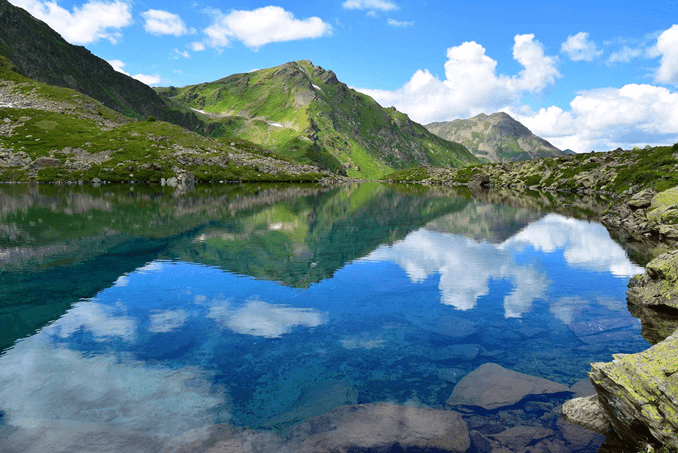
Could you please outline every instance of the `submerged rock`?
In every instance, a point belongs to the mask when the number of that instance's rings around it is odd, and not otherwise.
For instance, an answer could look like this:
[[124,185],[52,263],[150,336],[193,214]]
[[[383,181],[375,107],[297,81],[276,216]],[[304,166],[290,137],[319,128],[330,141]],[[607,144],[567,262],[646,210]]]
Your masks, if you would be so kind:
[[425,451],[466,452],[470,446],[469,430],[460,415],[455,412],[382,403],[370,404],[338,407],[323,415],[314,418],[302,424],[293,431],[292,438],[310,436],[303,443],[299,451],[305,453],[314,453],[358,451],[391,451],[395,449]]
[[491,363],[486,363],[475,370],[462,379],[455,387],[452,394],[447,400],[447,404],[452,406],[457,405],[478,406],[490,410],[513,405],[529,395],[554,394],[552,393],[570,392],[569,387],[549,380],[507,369],[497,364]]

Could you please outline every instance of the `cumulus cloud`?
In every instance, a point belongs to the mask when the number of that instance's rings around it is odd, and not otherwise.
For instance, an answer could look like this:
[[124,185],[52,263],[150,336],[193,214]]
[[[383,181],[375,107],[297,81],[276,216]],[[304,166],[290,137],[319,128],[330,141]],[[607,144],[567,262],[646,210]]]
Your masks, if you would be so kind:
[[561,52],[565,53],[573,61],[587,61],[589,62],[600,56],[603,52],[602,50],[598,50],[595,43],[588,39],[588,33],[584,32],[580,32],[574,35],[568,36],[567,40],[561,45]]
[[511,254],[492,244],[480,243],[458,236],[428,231],[422,229],[408,235],[405,239],[390,246],[382,245],[364,259],[366,260],[395,262],[403,268],[413,282],[422,282],[431,275],[440,274],[439,288],[441,292],[441,303],[452,306],[460,310],[469,310],[475,307],[479,298],[489,293],[489,280],[494,279],[511,279],[514,283],[514,289],[504,299],[505,318],[516,318],[529,311],[535,299],[544,297],[549,284],[547,276],[530,267],[518,266],[513,262]]
[[[678,139],[678,111],[675,107],[678,103],[678,94],[666,88],[645,84],[631,84],[618,88],[607,88],[580,92],[570,103],[570,112],[555,106],[543,108],[536,112],[507,109],[508,112],[537,135],[546,139],[561,149],[568,148],[578,152],[587,152],[593,149],[602,150],[616,149],[617,147],[628,148],[639,145],[672,143]],[[653,142],[658,138],[664,142]]]
[[352,9],[372,11],[390,11],[395,10],[399,8],[397,4],[387,0],[346,0],[342,5],[344,9]]
[[188,33],[188,30],[184,22],[180,16],[166,11],[160,10],[150,9],[140,15],[145,19],[144,30],[149,33],[157,36],[164,35],[173,35],[177,37]]
[[233,308],[228,301],[217,302],[211,307],[207,315],[211,319],[236,333],[271,338],[278,338],[292,330],[295,326],[316,327],[324,323],[323,316],[319,311],[312,309],[307,309],[271,304],[256,299],[248,301],[244,306]]
[[227,14],[223,14],[217,10],[210,10],[214,17],[214,23],[202,31],[206,36],[204,44],[217,49],[226,47],[234,40],[240,41],[246,46],[255,50],[264,45],[276,42],[284,42],[326,36],[332,34],[332,27],[317,17],[312,17],[302,20],[296,19],[293,14],[278,6],[268,6],[250,11],[234,10]]
[[92,0],[79,7],[75,6],[71,12],[52,1],[32,0],[10,0],[13,5],[23,8],[38,19],[43,21],[60,34],[68,42],[81,45],[93,43],[101,39],[107,39],[115,45],[122,36],[119,30],[132,24],[131,8],[128,3],[118,0],[112,2]]
[[634,59],[639,57],[643,54],[643,50],[639,48],[633,48],[628,46],[624,46],[619,50],[611,53],[607,61],[608,64],[623,63],[627,63]]
[[406,27],[413,26],[415,22],[411,21],[400,21],[390,18],[387,21],[388,24],[395,27]]
[[657,38],[657,42],[653,50],[656,54],[661,55],[661,64],[655,75],[655,81],[662,83],[678,84],[678,25],[674,25],[665,31]]
[[[123,68],[126,64],[120,60],[106,60],[116,71],[129,76],[139,81],[148,85],[158,85],[161,81],[161,76],[157,74],[153,75],[138,74],[134,75],[130,75],[129,73],[125,72]],[[141,268],[139,270],[143,273],[145,269]]]
[[417,71],[407,83],[395,91],[364,89],[358,90],[374,98],[382,105],[392,105],[409,114],[415,121],[426,123],[433,121],[472,116],[485,111],[497,111],[508,106],[517,104],[521,95],[527,92],[537,92],[554,83],[560,75],[556,67],[557,58],[545,55],[542,45],[534,39],[534,34],[514,36],[513,56],[523,67],[519,74],[511,76],[496,73],[497,62],[487,55],[483,46],[472,41],[448,49],[445,66],[445,80],[440,80],[432,75],[427,69]]

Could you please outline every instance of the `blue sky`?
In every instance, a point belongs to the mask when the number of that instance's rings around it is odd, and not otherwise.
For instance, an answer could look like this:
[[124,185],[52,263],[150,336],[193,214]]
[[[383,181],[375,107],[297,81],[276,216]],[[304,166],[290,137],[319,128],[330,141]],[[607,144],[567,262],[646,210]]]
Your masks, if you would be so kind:
[[305,59],[337,73],[339,80],[375,98],[383,106],[393,105],[420,123],[470,117],[480,113],[507,112],[558,147],[583,152],[678,142],[678,0],[573,0],[566,2],[518,1],[331,0],[323,2],[295,1],[227,1],[199,0],[195,2],[103,0],[9,0],[55,28],[70,43],[83,45],[118,69],[153,86],[182,86],[215,80],[236,73],[275,66],[293,60]]

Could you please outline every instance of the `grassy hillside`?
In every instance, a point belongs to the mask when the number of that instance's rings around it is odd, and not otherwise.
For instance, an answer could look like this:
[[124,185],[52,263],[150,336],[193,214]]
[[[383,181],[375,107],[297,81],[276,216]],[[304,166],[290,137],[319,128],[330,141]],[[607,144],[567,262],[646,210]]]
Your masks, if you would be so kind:
[[0,57],[0,181],[87,181],[97,178],[109,182],[134,181],[158,181],[189,172],[199,181],[235,180],[240,181],[258,181],[317,180],[324,176],[317,167],[296,165],[287,158],[250,142],[240,139],[212,138],[202,136],[170,123],[155,120],[135,121],[106,107],[99,102],[71,89],[52,86],[23,77],[6,57]]
[[480,162],[461,145],[444,140],[430,133],[422,126],[411,121],[406,115],[395,110],[383,108],[371,98],[355,91],[338,81],[334,73],[315,66],[310,61],[298,61],[267,69],[244,74],[237,74],[212,82],[180,88],[157,88],[158,93],[169,100],[175,107],[187,111],[200,111],[203,118],[210,121],[213,135],[233,135],[267,146],[301,163],[318,162],[328,169],[355,177],[370,178],[382,176],[396,169],[423,164],[445,167],[459,167]]

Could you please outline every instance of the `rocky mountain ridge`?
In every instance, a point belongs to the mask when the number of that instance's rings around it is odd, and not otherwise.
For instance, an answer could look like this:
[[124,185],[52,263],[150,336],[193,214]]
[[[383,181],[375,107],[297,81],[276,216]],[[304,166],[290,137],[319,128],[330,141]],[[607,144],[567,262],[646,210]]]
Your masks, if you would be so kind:
[[476,157],[492,162],[504,162],[528,160],[541,157],[556,157],[566,154],[547,141],[533,134],[530,130],[507,114],[502,112],[489,115],[481,114],[465,120],[459,119],[449,122],[436,122],[425,125],[428,130],[444,139],[461,143],[469,149]]
[[219,133],[230,134],[249,140],[291,157],[300,163],[321,162],[327,169],[354,177],[367,178],[379,177],[395,169],[424,164],[446,167],[458,167],[480,163],[464,146],[441,139],[393,108],[383,108],[370,97],[351,89],[338,80],[335,73],[313,65],[310,61],[302,60],[255,72],[233,75],[213,82],[179,88],[157,88],[158,93],[178,108],[199,113]]

